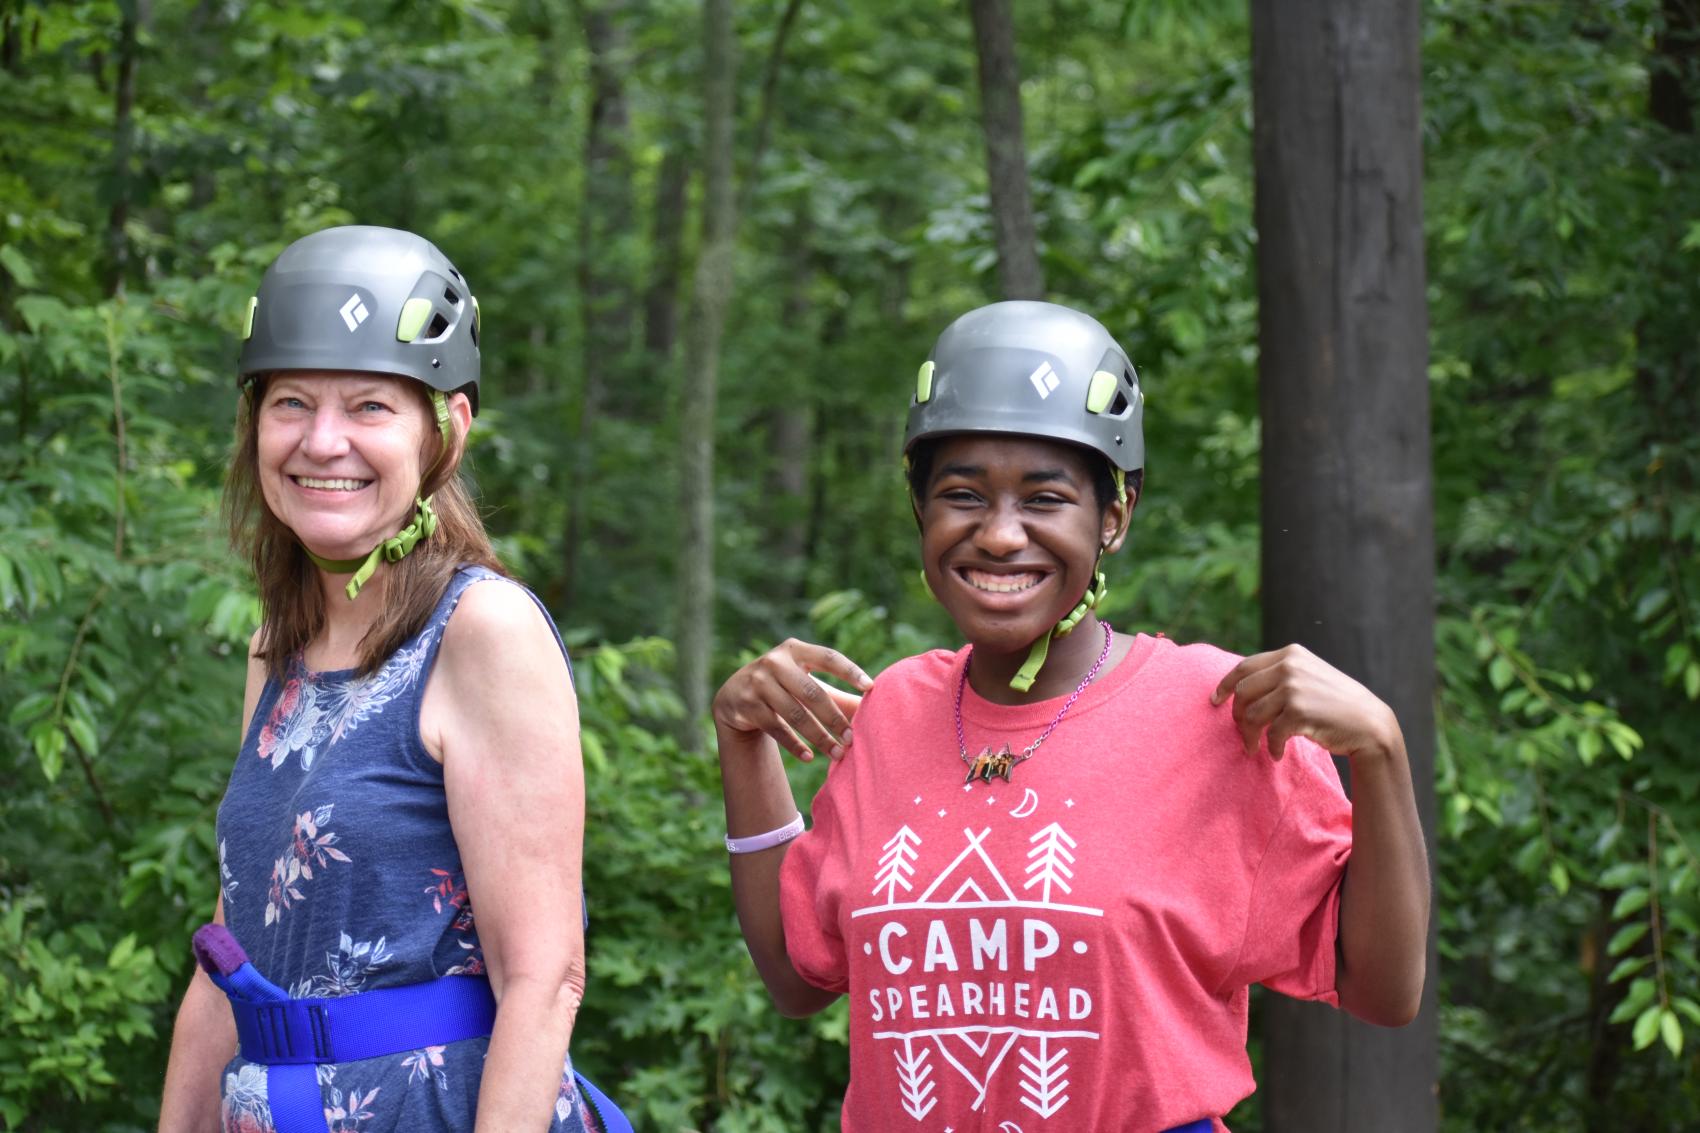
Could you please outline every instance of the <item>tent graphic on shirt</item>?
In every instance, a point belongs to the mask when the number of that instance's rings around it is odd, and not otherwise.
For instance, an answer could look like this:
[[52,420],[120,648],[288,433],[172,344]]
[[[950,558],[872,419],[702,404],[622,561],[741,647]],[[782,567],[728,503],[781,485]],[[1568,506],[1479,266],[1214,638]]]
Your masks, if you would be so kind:
[[[1056,1116],[1070,1101],[1070,1051],[1100,1039],[1093,1021],[1064,1017],[1053,1002],[1050,1012],[1038,1007],[1022,1015],[1000,1014],[984,1023],[956,1022],[959,1013],[970,1015],[963,987],[948,981],[934,989],[947,996],[953,987],[959,998],[955,1009],[929,1017],[888,1017],[872,1038],[892,1043],[897,1094],[904,1111],[917,1123],[927,1118],[942,1099],[937,1075],[952,1071],[972,1087],[971,1110],[980,1112],[999,1072],[1016,1074],[1020,1089],[1011,1095],[1042,1120]],[[1009,863],[1011,877],[1020,871],[1018,886],[1012,886],[985,846],[992,829],[964,829],[962,849],[916,893],[925,865],[922,838],[906,825],[883,845],[870,892],[880,903],[851,911],[852,918],[925,910],[941,913],[972,913],[979,917],[1007,910],[1044,912],[1047,924],[1066,926],[1076,917],[1102,918],[1102,909],[1066,903],[1072,894],[1078,842],[1054,821],[1030,837],[1024,861]],[[1014,973],[998,972],[995,978],[1009,981]],[[1036,989],[1045,987],[1041,978],[1029,980]]]
[[990,831],[989,827],[977,835],[966,829],[967,846],[947,868],[922,893],[916,902],[924,904],[940,899],[937,894],[948,892],[942,899],[944,905],[983,904],[996,901],[1013,902],[1018,899],[984,850],[983,844]]

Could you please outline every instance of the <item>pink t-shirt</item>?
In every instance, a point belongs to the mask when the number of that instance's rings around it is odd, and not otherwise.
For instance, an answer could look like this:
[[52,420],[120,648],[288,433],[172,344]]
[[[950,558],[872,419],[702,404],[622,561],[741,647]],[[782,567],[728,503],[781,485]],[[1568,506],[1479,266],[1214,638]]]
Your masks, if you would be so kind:
[[[1328,754],[1308,740],[1293,740],[1283,761],[1245,754],[1227,704],[1212,708],[1209,694],[1238,658],[1214,648],[1140,636],[1123,661],[1088,688],[1036,755],[1014,769],[1011,782],[965,783],[951,710],[965,654],[936,651],[895,664],[878,679],[854,718],[855,741],[813,802],[813,829],[791,845],[781,872],[781,903],[788,953],[806,980],[850,997],[850,1083],[841,1115],[847,1133],[1102,1131],[1149,1133],[1224,1114],[1255,1089],[1246,1053],[1248,984],[1334,1004],[1338,894],[1351,843],[1351,812]],[[962,700],[968,750],[1024,749],[1056,715],[1062,698],[1014,707],[994,705],[966,689]]]

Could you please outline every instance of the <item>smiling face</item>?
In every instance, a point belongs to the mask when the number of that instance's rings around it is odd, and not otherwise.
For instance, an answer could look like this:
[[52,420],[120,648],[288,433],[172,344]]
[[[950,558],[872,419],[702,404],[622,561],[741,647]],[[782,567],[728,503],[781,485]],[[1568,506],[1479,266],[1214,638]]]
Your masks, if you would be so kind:
[[1120,545],[1128,505],[1113,501],[1101,509],[1093,485],[1099,455],[1077,446],[1044,440],[981,434],[943,438],[932,455],[932,467],[919,506],[924,567],[929,585],[964,635],[978,650],[1003,654],[1023,652],[1076,605],[1090,584],[1101,547],[1112,551]]
[[310,550],[324,558],[347,559],[364,556],[408,522],[425,466],[427,440],[435,431],[427,406],[415,382],[379,374],[288,371],[275,374],[263,384],[257,407],[257,476],[267,507]]

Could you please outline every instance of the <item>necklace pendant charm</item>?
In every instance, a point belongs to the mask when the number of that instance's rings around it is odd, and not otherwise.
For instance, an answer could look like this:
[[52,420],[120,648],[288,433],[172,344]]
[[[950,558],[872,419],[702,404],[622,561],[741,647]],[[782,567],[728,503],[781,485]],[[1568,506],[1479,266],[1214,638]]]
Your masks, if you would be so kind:
[[976,779],[989,784],[993,778],[1000,778],[1007,783],[1011,781],[1011,773],[1015,765],[1025,760],[1028,756],[1013,754],[1007,741],[998,752],[993,752],[989,746],[971,760],[963,752],[963,758],[969,769],[963,783],[971,783]]

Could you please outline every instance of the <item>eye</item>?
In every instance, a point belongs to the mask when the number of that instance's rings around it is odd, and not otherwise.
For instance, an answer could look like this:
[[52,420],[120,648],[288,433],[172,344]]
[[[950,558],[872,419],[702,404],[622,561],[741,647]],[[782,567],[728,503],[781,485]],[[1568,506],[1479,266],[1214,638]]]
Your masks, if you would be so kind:
[[964,487],[954,487],[939,490],[936,495],[937,499],[954,504],[972,505],[978,503],[980,498],[976,492]]
[[358,412],[363,413],[387,413],[391,411],[389,406],[384,403],[376,401],[361,402],[358,408]]
[[273,403],[275,407],[282,409],[302,409],[307,408],[305,404],[300,398],[290,395],[285,395],[277,398]]

